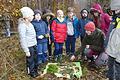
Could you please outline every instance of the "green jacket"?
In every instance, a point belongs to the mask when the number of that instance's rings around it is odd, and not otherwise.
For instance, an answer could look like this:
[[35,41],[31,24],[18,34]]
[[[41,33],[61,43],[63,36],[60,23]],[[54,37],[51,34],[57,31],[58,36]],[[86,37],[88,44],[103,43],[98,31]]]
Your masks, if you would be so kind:
[[98,52],[103,52],[104,50],[104,34],[101,30],[96,28],[96,30],[90,35],[88,35],[86,34],[83,40],[81,48],[82,52],[84,52],[84,50],[86,46],[86,45],[90,45],[90,49],[92,49],[94,51],[100,53]]

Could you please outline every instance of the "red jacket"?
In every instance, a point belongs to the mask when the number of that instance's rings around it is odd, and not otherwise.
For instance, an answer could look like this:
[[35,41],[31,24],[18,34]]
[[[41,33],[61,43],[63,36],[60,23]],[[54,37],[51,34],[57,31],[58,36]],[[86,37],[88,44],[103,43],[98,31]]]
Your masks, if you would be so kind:
[[66,41],[67,33],[67,28],[66,21],[60,22],[57,18],[55,19],[54,19],[51,25],[51,28],[54,39],[54,42],[63,43],[64,43],[65,39]]

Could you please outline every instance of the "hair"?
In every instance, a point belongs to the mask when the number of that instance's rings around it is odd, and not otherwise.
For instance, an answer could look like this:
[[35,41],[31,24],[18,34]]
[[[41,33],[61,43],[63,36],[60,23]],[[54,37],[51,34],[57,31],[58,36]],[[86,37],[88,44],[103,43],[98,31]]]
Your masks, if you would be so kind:
[[74,12],[75,8],[71,7],[68,7],[67,12]]
[[89,15],[89,11],[86,9],[82,9],[80,13],[81,15],[83,11],[86,10]]
[[59,9],[58,11],[57,9],[57,14],[61,12],[63,13],[63,11]]

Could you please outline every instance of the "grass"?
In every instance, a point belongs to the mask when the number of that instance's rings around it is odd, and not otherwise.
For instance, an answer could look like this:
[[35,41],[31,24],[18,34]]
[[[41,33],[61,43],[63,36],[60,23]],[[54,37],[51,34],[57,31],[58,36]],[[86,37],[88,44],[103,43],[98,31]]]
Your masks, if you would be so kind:
[[[31,77],[26,74],[26,70],[24,69],[26,69],[25,58],[25,54],[22,50],[20,46],[19,41],[18,34],[14,34],[16,35],[13,35],[9,38],[7,38],[3,36],[0,37],[0,80],[31,80],[33,79]],[[89,65],[88,67],[87,63],[82,63],[82,67],[83,75],[81,79],[79,80],[105,80],[105,77],[103,73],[106,70],[102,69],[89,70]],[[49,77],[49,80],[55,80],[59,80],[59,79],[55,77],[56,76],[50,74],[46,74],[46,75],[41,77],[41,76],[35,79],[32,80],[47,80],[48,80]],[[77,39],[76,48],[77,53],[79,54],[80,41],[79,40],[81,39]],[[65,46],[64,48],[64,53],[62,62],[69,62],[69,57],[68,59],[65,55]],[[43,64],[42,68],[40,67],[41,68],[40,71],[44,69],[46,64]]]

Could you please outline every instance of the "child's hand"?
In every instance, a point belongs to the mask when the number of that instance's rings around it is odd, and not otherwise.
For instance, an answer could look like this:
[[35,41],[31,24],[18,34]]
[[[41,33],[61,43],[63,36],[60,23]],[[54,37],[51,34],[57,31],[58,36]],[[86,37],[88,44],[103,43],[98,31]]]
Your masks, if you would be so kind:
[[26,52],[26,56],[28,57],[32,56],[30,54],[30,52]]
[[48,38],[49,36],[49,34],[45,34],[45,37]]
[[89,48],[90,46],[91,45],[86,45],[86,48]]

